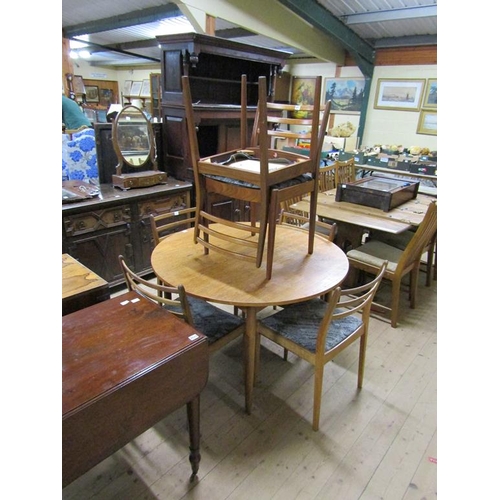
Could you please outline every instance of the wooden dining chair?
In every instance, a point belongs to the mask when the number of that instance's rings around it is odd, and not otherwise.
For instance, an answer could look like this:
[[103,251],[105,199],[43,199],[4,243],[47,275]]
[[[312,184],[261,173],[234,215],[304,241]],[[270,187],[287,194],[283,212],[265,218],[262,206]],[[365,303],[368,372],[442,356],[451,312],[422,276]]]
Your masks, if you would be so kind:
[[[168,235],[175,231],[188,229],[194,226],[196,214],[196,207],[190,207],[156,215],[150,213],[150,224],[153,241],[155,246],[165,239]],[[238,308],[234,305],[234,314],[238,316]],[[157,281],[159,285],[163,284],[161,280],[157,277]]]
[[415,309],[418,284],[418,275],[422,253],[428,246],[437,233],[437,201],[429,204],[428,208],[423,220],[404,250],[376,240],[369,241],[354,249],[347,252],[350,268],[370,274],[375,274],[382,261],[387,260],[388,264],[384,278],[392,282],[391,299],[390,307],[374,302],[376,310],[390,315],[391,327],[397,328],[401,288],[403,277],[410,275],[410,288],[409,293],[410,307]]
[[[194,240],[203,246],[205,252],[218,251],[229,256],[255,262],[257,267],[261,266],[264,254],[264,247],[268,230],[268,254],[266,264],[266,278],[271,280],[274,237],[281,189],[292,186],[286,194],[292,197],[303,189],[317,190],[316,157],[318,133],[311,133],[311,152],[309,156],[270,148],[270,140],[275,137],[268,128],[267,77],[258,77],[258,108],[253,145],[249,145],[247,126],[247,75],[241,75],[241,148],[204,158],[200,158],[194,113],[188,76],[182,77],[182,84],[189,146],[195,181],[197,210],[195,223]],[[253,208],[251,224],[232,221],[211,212],[209,195],[216,193],[232,198],[249,202]],[[313,116],[307,122],[314,130],[319,131],[321,76],[317,80],[314,106],[305,105],[300,107]],[[308,253],[313,253],[316,203],[311,202],[311,226],[309,238]],[[239,235],[235,238],[226,232],[224,228],[239,229]],[[230,252],[226,247],[229,241],[235,244]],[[306,119],[302,119],[302,126],[306,124]],[[312,198],[316,200],[316,195],[312,192]]]
[[[389,233],[384,231],[376,230],[370,230],[368,241],[379,241],[402,250],[406,248],[414,236],[417,228],[413,228],[398,234]],[[426,286],[430,287],[433,280],[437,280],[437,231],[427,245],[423,249],[421,264],[425,269],[426,279]]]
[[201,299],[188,296],[182,285],[169,286],[146,280],[133,272],[121,254],[118,258],[120,263],[128,290],[135,291],[144,297],[156,303],[182,319],[208,338],[209,352],[214,352],[244,333],[245,324],[243,319],[219,308]]
[[[309,219],[308,217],[297,213],[281,210],[278,224],[285,224],[298,227],[307,231],[309,228]],[[332,242],[334,241],[336,233],[336,223],[331,224],[320,221],[316,221],[316,225],[315,229],[317,234],[327,239]]]
[[[330,116],[331,101],[327,101],[325,105],[320,107],[320,119],[317,127],[313,124],[314,118],[312,114],[304,118],[294,118],[292,113],[296,112],[297,106],[287,104],[267,103],[268,137],[282,137],[300,139],[308,138],[310,142],[310,150],[309,155],[313,162],[311,171],[307,174],[293,180],[272,186],[270,204],[267,263],[268,269],[272,264],[275,241],[275,228],[283,203],[289,200],[298,201],[308,194],[310,198],[308,215],[302,214],[310,219],[306,227],[309,231],[308,254],[313,253],[315,225],[318,223],[316,214],[317,200],[319,189],[319,169],[322,146]],[[259,118],[258,110],[252,135],[252,145],[256,140],[256,128]],[[316,80],[316,87],[315,92],[317,93],[321,87],[321,79],[319,76]],[[277,110],[281,111],[281,117],[271,114]],[[308,106],[310,109],[309,114],[314,110],[314,106]],[[282,129],[283,125],[292,128]],[[310,224],[314,224],[312,232]]]
[[358,287],[342,290],[339,286],[330,295],[327,301],[319,298],[285,306],[282,310],[258,322],[257,345],[260,345],[260,334],[284,348],[286,352],[290,351],[314,366],[314,396],[312,429],[317,432],[319,427],[323,382],[324,366],[343,350],[360,338],[357,387],[361,388],[363,382],[371,304],[387,267],[387,262],[383,262],[375,278],[370,282]]
[[150,214],[150,223],[151,231],[155,247],[161,241],[174,231],[177,231],[181,229],[187,229],[193,226],[195,221],[196,207],[178,209],[158,215]]
[[337,160],[334,165],[335,173],[335,187],[342,183],[348,183],[352,182],[356,180],[356,173],[354,157],[349,159],[344,161]]
[[319,192],[323,192],[331,190],[336,187],[335,177],[336,169],[336,161],[330,164],[325,166],[320,166],[319,171]]

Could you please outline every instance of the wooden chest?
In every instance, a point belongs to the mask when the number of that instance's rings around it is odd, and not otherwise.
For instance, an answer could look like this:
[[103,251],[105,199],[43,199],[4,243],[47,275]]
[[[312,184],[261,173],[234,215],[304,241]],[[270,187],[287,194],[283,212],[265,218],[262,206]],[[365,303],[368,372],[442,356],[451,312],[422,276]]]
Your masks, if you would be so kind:
[[337,188],[336,193],[336,201],[341,201],[353,203],[380,209],[386,212],[412,199],[416,198],[419,186],[419,181],[408,180],[388,177],[375,176],[371,176],[349,183],[340,184]]

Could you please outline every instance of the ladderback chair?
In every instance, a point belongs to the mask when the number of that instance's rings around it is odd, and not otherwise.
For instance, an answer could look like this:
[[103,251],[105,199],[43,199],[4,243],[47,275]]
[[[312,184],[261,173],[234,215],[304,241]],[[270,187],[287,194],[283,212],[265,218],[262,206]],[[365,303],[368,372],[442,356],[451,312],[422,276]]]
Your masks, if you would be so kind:
[[[189,207],[158,215],[150,214],[150,223],[153,240],[155,247],[173,231],[184,230],[188,229],[194,226],[196,213],[196,207]],[[238,309],[235,305],[234,310],[234,314],[238,315]],[[163,284],[161,280],[157,277],[157,281],[159,285]]]
[[121,254],[119,260],[128,290],[136,292],[181,318],[208,338],[209,352],[217,350],[244,333],[245,326],[243,319],[219,308],[203,300],[188,296],[183,286],[169,286],[146,280],[133,272]]
[[172,232],[172,231],[181,229],[187,229],[194,226],[196,209],[195,207],[188,207],[190,208],[177,209],[173,211],[158,215],[150,214],[150,222],[151,230],[155,246]]
[[401,286],[403,277],[410,274],[410,285],[409,296],[411,309],[416,307],[416,301],[420,263],[422,253],[428,246],[437,233],[437,201],[429,204],[428,208],[423,220],[407,245],[403,250],[380,241],[372,240],[354,249],[347,252],[350,268],[371,274],[375,273],[382,261],[387,260],[388,264],[384,278],[392,282],[391,299],[390,307],[374,303],[379,311],[390,314],[391,327],[397,327],[398,321]]
[[[380,241],[398,249],[403,250],[406,248],[414,236],[417,229],[413,228],[398,234],[390,233],[378,230],[370,230],[369,235],[369,241]],[[430,287],[433,279],[437,280],[437,232],[423,249],[423,253],[421,263],[425,267],[426,279],[426,286]]]
[[[300,228],[304,230],[308,230],[309,226],[309,218],[306,216],[297,213],[281,210],[278,224],[285,224],[295,226]],[[331,224],[324,222],[320,221],[316,221],[316,232],[319,236],[323,236],[331,242],[333,242],[335,238],[336,232],[336,223]]]
[[312,427],[315,432],[319,429],[320,414],[323,384],[324,366],[339,353],[360,338],[357,387],[361,389],[363,381],[371,305],[388,263],[383,262],[374,280],[359,287],[342,290],[339,286],[330,294],[328,301],[318,298],[286,306],[280,311],[258,322],[258,346],[262,335],[308,362],[314,366],[314,394]]
[[335,171],[335,187],[338,187],[339,184],[352,182],[356,180],[356,173],[354,157],[349,159],[344,161],[337,160],[334,165]]
[[[283,202],[300,199],[306,195],[310,196],[308,219],[309,240],[308,251],[310,255],[313,251],[315,226],[317,222],[316,212],[317,208],[317,200],[319,189],[319,166],[321,158],[321,150],[330,115],[331,101],[327,101],[320,111],[321,118],[316,126],[314,122],[314,114],[307,119],[303,118],[277,117],[270,113],[279,109],[283,115],[291,113],[291,109],[297,109],[297,106],[285,104],[267,103],[268,111],[268,132],[270,137],[278,137],[284,132],[286,137],[294,137],[298,140],[304,133],[304,122],[309,122],[305,136],[309,137],[310,143],[310,157],[313,163],[310,172],[291,182],[286,182],[272,186],[270,201],[267,263],[268,269],[272,264],[275,240],[275,228]],[[293,126],[296,130],[282,130],[278,128],[282,124]],[[316,95],[321,90],[321,80],[318,76],[316,80]],[[307,106],[310,114],[314,111],[314,106]],[[251,140],[255,141],[255,124]],[[293,123],[298,120],[298,124]],[[257,123],[258,115],[255,122]]]
[[323,192],[334,189],[336,186],[335,181],[336,163],[334,162],[326,166],[320,166],[319,173],[319,192]]
[[[254,129],[257,133],[256,145],[248,145],[247,134],[247,82],[246,75],[242,75],[241,88],[241,148],[205,158],[200,158],[194,113],[188,76],[182,77],[183,96],[186,113],[187,132],[196,190],[196,205],[197,209],[194,234],[194,241],[202,245],[206,254],[211,250],[221,252],[229,256],[255,262],[257,267],[261,266],[263,258],[267,232],[269,229],[268,244],[268,255],[266,267],[266,278],[271,280],[274,236],[280,196],[271,197],[273,189],[293,185],[293,189],[287,193],[292,197],[301,190],[296,185],[310,182],[311,178],[316,179],[313,183],[307,184],[313,187],[317,184],[317,177],[311,174],[316,168],[316,147],[319,138],[316,133],[311,133],[311,151],[309,156],[271,148],[269,131],[267,117],[267,102],[268,94],[266,77],[258,77],[258,110]],[[252,214],[252,224],[230,221],[211,212],[209,197],[210,193],[218,193],[228,197],[249,202],[258,212]],[[319,130],[319,98],[322,78],[318,76],[316,98],[313,106],[304,106],[312,115],[311,130]],[[315,204],[311,203],[314,210],[314,219],[311,214],[311,231],[309,241],[308,252],[312,254],[314,242],[314,232]],[[240,235],[235,238],[227,234],[224,228],[239,229]],[[272,220],[269,214],[274,214]]]

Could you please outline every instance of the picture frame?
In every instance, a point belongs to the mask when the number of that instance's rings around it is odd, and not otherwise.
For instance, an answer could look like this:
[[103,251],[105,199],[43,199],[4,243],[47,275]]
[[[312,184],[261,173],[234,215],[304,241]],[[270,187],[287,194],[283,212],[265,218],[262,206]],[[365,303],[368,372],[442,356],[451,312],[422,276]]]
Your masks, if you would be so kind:
[[358,114],[361,112],[363,102],[365,93],[365,78],[325,78],[323,102],[332,100],[331,113],[339,113],[354,112]]
[[[311,105],[314,103],[315,91],[315,85],[316,79],[313,77],[295,77],[292,78],[291,95],[291,103],[299,105],[302,104],[307,105]],[[303,111],[296,111],[292,113],[294,118],[305,118],[308,113]]]
[[74,75],[72,79],[73,87],[73,93],[81,95],[86,93],[85,86],[83,81],[83,77],[79,75]]
[[426,80],[424,79],[378,79],[374,107],[375,109],[409,111],[416,112],[420,110],[423,97],[423,92]]
[[99,103],[99,87],[97,86],[92,85],[88,85],[85,87],[86,91],[86,102],[89,103]]
[[144,79],[142,82],[141,92],[140,93],[140,97],[151,97],[150,80],[148,79]]
[[129,96],[130,94],[131,89],[132,85],[132,80],[126,80],[124,81],[123,94],[125,96]]
[[422,110],[420,113],[417,129],[417,134],[432,135],[437,135],[437,111],[433,110]]
[[101,105],[109,107],[113,100],[113,93],[112,89],[106,88],[100,88],[99,91],[100,99],[100,103]]
[[139,97],[142,89],[142,86],[143,82],[141,81],[133,81],[131,87],[130,94],[128,95],[135,97]]
[[422,107],[424,109],[437,109],[437,79],[427,79],[427,83],[424,97]]

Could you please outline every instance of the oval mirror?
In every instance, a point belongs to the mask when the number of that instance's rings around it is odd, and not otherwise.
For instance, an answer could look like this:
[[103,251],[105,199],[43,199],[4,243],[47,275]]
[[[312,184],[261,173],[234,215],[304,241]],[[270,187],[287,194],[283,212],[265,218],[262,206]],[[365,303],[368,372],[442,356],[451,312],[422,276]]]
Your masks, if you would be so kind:
[[154,170],[157,170],[156,159],[156,155],[153,131],[151,124],[142,110],[135,106],[131,105],[127,105],[117,114],[112,126],[112,134],[113,146],[119,161],[119,165],[117,165],[117,173],[121,176],[121,171],[124,164],[130,167],[140,168],[151,162]]

